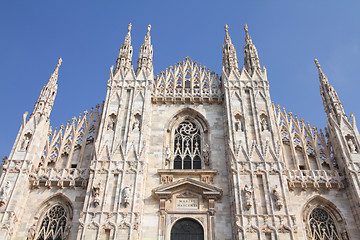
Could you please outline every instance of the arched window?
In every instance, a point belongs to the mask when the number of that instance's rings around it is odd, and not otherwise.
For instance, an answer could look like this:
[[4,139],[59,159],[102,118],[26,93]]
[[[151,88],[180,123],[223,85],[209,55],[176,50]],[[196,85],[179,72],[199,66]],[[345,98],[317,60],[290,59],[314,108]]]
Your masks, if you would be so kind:
[[199,127],[194,123],[188,120],[183,120],[175,130],[174,141],[174,169],[201,169],[201,152],[202,154],[201,147],[201,133]]
[[182,219],[176,222],[172,228],[171,233],[171,240],[199,240],[203,240],[204,238],[204,234],[203,227],[196,221],[195,220],[186,218],[187,219]]
[[41,221],[41,224],[35,238],[37,240],[66,240],[67,238],[68,232],[67,225],[68,219],[68,215],[64,207],[60,205],[55,205],[46,212],[43,217]]
[[342,239],[339,233],[336,225],[333,218],[332,217],[327,211],[322,208],[317,207],[313,209],[309,216],[308,223],[308,227],[310,235],[310,239],[313,240],[338,240]]

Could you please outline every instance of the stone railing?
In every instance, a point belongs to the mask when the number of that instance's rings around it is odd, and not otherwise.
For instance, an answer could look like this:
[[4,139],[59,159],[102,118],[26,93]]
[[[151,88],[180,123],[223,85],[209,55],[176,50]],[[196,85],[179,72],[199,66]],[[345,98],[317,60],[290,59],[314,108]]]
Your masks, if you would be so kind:
[[44,186],[48,188],[57,187],[61,188],[68,187],[81,187],[85,188],[87,186],[89,175],[89,169],[67,168],[33,168],[29,175],[29,180],[32,187],[36,189]]
[[331,189],[334,188],[340,189],[344,187],[343,180],[344,182],[344,177],[340,175],[337,171],[333,170],[286,170],[285,172],[287,177],[288,185],[290,190],[294,190],[296,188],[300,188],[305,191],[308,188],[314,188],[315,190],[321,188]]

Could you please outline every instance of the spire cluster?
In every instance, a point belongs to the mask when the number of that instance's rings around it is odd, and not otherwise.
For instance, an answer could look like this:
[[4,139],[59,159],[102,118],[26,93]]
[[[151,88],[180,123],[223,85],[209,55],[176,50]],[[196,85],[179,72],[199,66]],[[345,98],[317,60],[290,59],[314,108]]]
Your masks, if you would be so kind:
[[[248,26],[245,24],[244,28],[245,32],[244,58],[244,65],[246,70],[251,77],[256,71],[261,71],[260,62],[257,51],[256,47],[253,43],[248,31]],[[225,25],[225,33],[223,51],[223,68],[226,73],[230,73],[233,70],[238,71],[238,60],[236,54],[236,50],[233,44],[229,35],[228,29],[229,29],[228,25]]]
[[[114,71],[114,74],[120,71],[120,72],[124,73],[133,67],[132,64],[133,47],[131,44],[131,31],[132,27],[131,22],[128,26],[128,32],[123,43],[120,48],[119,53]],[[152,61],[153,55],[153,48],[151,42],[150,30],[152,29],[150,23],[147,28],[147,32],[145,36],[144,42],[140,49],[136,72],[138,73],[141,69],[149,71],[153,71],[153,65]]]

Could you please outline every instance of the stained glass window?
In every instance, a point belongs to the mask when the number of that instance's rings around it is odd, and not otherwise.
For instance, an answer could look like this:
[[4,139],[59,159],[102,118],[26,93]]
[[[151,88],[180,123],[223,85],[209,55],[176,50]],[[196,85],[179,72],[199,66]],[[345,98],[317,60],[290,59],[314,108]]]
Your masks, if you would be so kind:
[[66,240],[65,231],[67,220],[67,215],[65,210],[62,206],[58,205],[56,205],[47,211],[42,220],[36,239],[39,240]]
[[311,236],[310,237],[311,240],[340,240],[341,238],[338,232],[337,227],[333,219],[329,213],[325,210],[321,208],[315,208],[311,213],[309,217],[308,228],[309,226]]
[[196,124],[192,122],[188,121],[183,121],[178,127],[175,132],[174,143],[174,169],[201,169],[201,136],[200,131]]

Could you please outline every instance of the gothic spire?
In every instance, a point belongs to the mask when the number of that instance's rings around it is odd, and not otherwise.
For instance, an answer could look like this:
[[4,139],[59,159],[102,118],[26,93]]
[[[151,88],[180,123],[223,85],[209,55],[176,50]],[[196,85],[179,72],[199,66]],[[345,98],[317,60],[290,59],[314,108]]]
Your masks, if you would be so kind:
[[40,115],[44,115],[48,117],[49,117],[50,114],[53,106],[54,100],[56,96],[57,90],[58,85],[57,84],[59,67],[61,66],[62,61],[61,57],[58,61],[57,65],[53,73],[52,73],[48,82],[43,88],[37,101],[36,101],[32,115],[39,113]]
[[139,57],[137,63],[137,68],[136,72],[140,71],[142,69],[150,71],[152,71],[153,67],[153,47],[151,43],[151,38],[150,34],[151,26],[150,23],[147,28],[147,33],[145,37],[144,42],[141,47],[139,53]]
[[116,62],[116,66],[114,72],[115,73],[121,70],[125,72],[127,70],[132,66],[132,58],[133,48],[131,44],[131,26],[132,28],[131,22],[128,26],[128,32],[126,36],[125,37],[124,43],[122,44],[120,48],[118,57]]
[[314,61],[318,69],[319,74],[320,86],[320,91],[325,111],[329,119],[332,116],[336,116],[336,117],[340,116],[345,115],[344,109],[335,89],[333,87],[329,82],[326,76],[323,72],[319,63],[317,59],[314,60]]
[[228,25],[225,25],[225,33],[223,49],[222,48],[223,56],[223,70],[228,74],[233,70],[237,70],[238,72],[238,58],[237,60],[236,50],[233,44],[229,35],[228,30],[229,29]]
[[260,62],[258,55],[257,50],[255,46],[252,42],[251,36],[249,35],[248,28],[247,24],[244,25],[245,35],[244,56],[244,64],[246,69],[248,73],[252,76],[255,71],[257,70],[261,71]]

